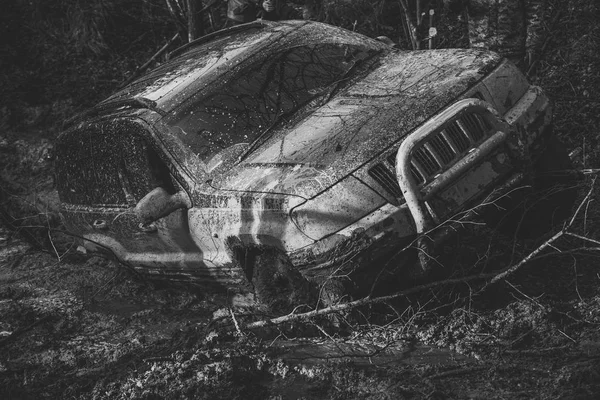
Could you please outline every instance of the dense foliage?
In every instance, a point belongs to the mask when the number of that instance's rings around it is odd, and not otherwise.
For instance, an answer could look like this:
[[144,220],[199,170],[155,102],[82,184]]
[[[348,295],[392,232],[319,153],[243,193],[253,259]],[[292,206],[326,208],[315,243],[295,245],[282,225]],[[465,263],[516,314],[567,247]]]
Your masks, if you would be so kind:
[[27,125],[42,125],[46,128],[77,111],[92,105],[115,89],[142,63],[173,34],[172,20],[162,0],[47,0],[41,1],[7,0],[0,15],[0,28],[4,44],[1,49],[0,86],[2,90],[0,97],[0,123],[11,128]]

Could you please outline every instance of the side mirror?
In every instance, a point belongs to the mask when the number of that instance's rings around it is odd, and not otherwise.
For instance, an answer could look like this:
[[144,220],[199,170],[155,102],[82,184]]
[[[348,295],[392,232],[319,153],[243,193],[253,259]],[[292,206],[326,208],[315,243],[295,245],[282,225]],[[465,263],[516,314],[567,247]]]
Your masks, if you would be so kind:
[[150,192],[138,202],[134,210],[140,221],[144,224],[148,224],[168,215],[176,210],[184,208],[191,208],[191,200],[185,191],[180,191],[174,194],[169,194],[166,190],[161,187],[157,187]]

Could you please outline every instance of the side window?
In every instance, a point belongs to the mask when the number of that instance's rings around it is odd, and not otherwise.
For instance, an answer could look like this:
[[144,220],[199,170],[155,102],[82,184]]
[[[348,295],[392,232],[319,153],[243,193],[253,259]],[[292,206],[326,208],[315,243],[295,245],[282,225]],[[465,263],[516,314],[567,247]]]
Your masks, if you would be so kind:
[[119,177],[126,196],[129,203],[135,204],[156,187],[162,187],[170,193],[175,193],[173,182],[168,168],[161,159],[157,152],[145,142],[142,138],[136,137],[130,137],[127,142],[136,144],[123,146],[127,151],[122,153],[119,173]]
[[57,160],[57,179],[64,201],[74,204],[87,205],[132,206],[155,187],[161,186],[171,193],[175,191],[169,170],[157,154],[139,134],[142,128],[138,125],[123,120],[117,123],[88,125],[76,134],[67,135],[59,141],[63,156]]
[[204,162],[221,150],[234,144],[251,142],[262,132],[278,122],[280,118],[288,116],[317,97],[327,93],[332,90],[335,84],[344,80],[356,62],[367,57],[369,53],[364,49],[342,44],[319,44],[310,46],[301,46],[288,49],[244,68],[232,79],[199,98],[193,100],[182,108],[169,123],[180,137]]

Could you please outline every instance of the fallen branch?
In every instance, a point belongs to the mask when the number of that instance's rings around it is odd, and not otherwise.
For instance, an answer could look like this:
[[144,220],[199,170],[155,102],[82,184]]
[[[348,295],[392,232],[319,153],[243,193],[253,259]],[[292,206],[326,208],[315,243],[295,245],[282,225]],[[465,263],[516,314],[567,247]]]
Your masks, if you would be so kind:
[[540,355],[545,354],[549,352],[563,351],[568,349],[573,345],[569,344],[570,345],[556,346],[547,348],[533,349],[526,350],[522,349],[514,350],[505,350],[502,352],[508,354],[531,355]]
[[565,230],[561,230],[550,238],[520,261],[518,263],[503,270],[503,272],[497,274],[490,280],[489,284],[493,284],[499,281],[504,279],[513,273],[520,268],[525,264],[530,261],[536,256],[548,247],[565,234]]
[[357,307],[368,305],[380,304],[426,290],[442,286],[456,284],[468,283],[479,280],[486,280],[488,281],[479,292],[483,291],[489,286],[507,278],[518,270],[563,236],[567,235],[578,237],[567,231],[573,224],[577,216],[590,199],[594,190],[595,177],[589,191],[579,205],[569,221],[564,225],[562,229],[531,252],[517,263],[496,272],[484,273],[463,277],[447,279],[433,282],[421,285],[385,296],[377,297],[368,296],[357,300],[303,313],[291,313],[287,315],[275,318],[253,322],[245,325],[244,328],[252,329],[281,324],[294,321],[300,321],[334,313],[348,311]]
[[425,377],[431,380],[435,379],[446,378],[452,376],[456,376],[473,373],[474,372],[479,372],[488,369],[488,367],[482,366],[477,366],[473,367],[469,367],[452,370],[432,375]]
[[303,313],[294,313],[279,317],[250,323],[245,325],[244,328],[251,329],[258,328],[295,321],[304,320],[308,320],[315,317],[326,315],[338,312],[344,312],[360,306],[369,305],[380,304],[426,290],[446,285],[465,283],[492,278],[497,274],[488,272],[487,274],[480,274],[457,278],[453,278],[421,285],[386,296],[376,297],[372,297],[368,296],[357,300]]

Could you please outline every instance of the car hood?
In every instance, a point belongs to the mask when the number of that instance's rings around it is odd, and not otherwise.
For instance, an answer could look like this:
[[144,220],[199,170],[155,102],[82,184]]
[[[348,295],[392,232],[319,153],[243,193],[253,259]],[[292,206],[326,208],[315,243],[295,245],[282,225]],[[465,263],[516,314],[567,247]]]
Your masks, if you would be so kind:
[[498,54],[480,51],[452,49],[442,50],[407,52],[393,52],[385,56],[377,68],[345,89],[307,116],[272,132],[271,137],[255,150],[242,162],[235,162],[226,169],[211,175],[211,187],[227,190],[279,193],[310,198],[321,192],[400,142],[402,138],[476,85],[484,76],[488,75],[501,60]]

